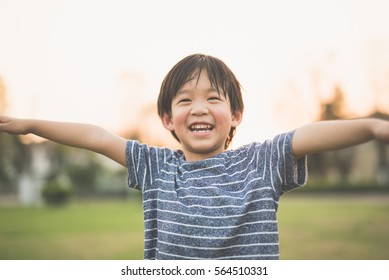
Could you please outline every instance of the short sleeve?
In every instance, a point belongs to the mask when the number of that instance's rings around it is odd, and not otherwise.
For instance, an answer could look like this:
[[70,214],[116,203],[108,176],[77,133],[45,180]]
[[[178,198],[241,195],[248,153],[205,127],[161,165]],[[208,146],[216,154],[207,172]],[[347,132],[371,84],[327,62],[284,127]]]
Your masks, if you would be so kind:
[[284,167],[285,168],[282,192],[286,192],[295,188],[305,185],[308,177],[307,166],[307,156],[302,157],[296,161],[294,158],[292,143],[293,138],[295,130],[285,134],[285,139],[283,145],[284,151],[283,153],[285,158]]
[[295,131],[291,131],[286,133],[280,134],[275,137],[271,140],[266,141],[262,146],[260,156],[263,157],[264,179],[271,185],[275,195],[275,199],[278,200],[281,195],[286,192],[306,184],[307,178],[307,158],[306,156],[296,161],[293,154],[292,142]]
[[152,185],[154,181],[161,169],[163,165],[166,161],[167,154],[171,154],[169,149],[165,149],[156,147],[150,147],[145,144],[141,144],[137,141],[129,140],[126,147],[126,160],[128,168],[128,186],[139,190],[144,191],[147,187]]

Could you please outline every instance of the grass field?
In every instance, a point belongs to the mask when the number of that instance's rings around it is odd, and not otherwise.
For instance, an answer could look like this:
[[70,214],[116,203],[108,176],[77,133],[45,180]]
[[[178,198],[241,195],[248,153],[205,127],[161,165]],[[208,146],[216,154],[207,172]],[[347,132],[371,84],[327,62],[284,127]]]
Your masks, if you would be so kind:
[[[12,207],[0,207],[0,259],[143,259],[143,227],[141,203],[136,201],[74,202],[63,208],[56,209],[43,207],[34,208]],[[308,195],[293,195],[285,195],[281,200],[278,216],[279,222],[281,259],[389,259],[389,195],[384,196]]]
[[293,195],[281,200],[278,217],[279,221],[281,259],[326,259],[330,260],[347,259],[366,259],[370,260],[383,259],[389,259],[389,195],[352,195],[342,194],[332,195],[298,196]]

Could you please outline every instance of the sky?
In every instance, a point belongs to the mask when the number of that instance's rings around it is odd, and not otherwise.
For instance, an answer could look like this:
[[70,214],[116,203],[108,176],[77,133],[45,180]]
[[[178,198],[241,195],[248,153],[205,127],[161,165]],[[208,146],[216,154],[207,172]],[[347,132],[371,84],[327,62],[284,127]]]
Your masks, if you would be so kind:
[[[199,0],[195,1],[177,0],[12,0],[0,0],[0,76],[5,86],[8,101],[7,114],[17,117],[29,117],[56,120],[94,123],[115,131],[122,131],[140,123],[139,116],[145,106],[156,103],[161,81],[173,65],[185,56],[194,53],[206,53],[222,59],[234,72],[244,88],[245,112],[243,122],[238,129],[234,142],[238,145],[257,140],[261,141],[283,131],[293,129],[317,118],[319,99],[330,100],[335,84],[339,84],[345,93],[347,110],[351,117],[367,115],[377,103],[383,111],[389,112],[389,0],[298,0],[294,1],[282,0],[267,1],[257,0]],[[156,122],[159,130],[163,126]]]

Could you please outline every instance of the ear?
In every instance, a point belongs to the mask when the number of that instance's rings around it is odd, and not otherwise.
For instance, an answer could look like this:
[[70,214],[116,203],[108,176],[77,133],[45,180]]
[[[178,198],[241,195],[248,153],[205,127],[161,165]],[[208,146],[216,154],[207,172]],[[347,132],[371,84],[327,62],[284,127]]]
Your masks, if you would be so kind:
[[239,111],[235,113],[232,116],[232,127],[236,128],[241,122],[242,120],[243,114],[244,113]]
[[170,131],[174,131],[173,123],[171,117],[166,114],[164,114],[161,118],[162,123],[165,128],[166,129]]

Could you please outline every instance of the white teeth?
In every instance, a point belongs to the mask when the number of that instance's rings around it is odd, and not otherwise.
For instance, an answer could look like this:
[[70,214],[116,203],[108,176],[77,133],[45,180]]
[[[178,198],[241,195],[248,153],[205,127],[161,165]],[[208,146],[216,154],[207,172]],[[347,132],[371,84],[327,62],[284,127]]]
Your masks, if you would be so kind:
[[190,126],[190,130],[194,132],[204,132],[209,131],[213,129],[213,125],[203,124],[195,124]]

